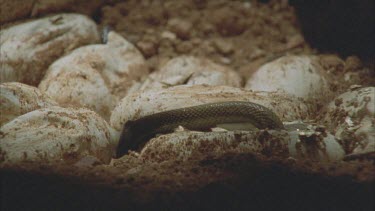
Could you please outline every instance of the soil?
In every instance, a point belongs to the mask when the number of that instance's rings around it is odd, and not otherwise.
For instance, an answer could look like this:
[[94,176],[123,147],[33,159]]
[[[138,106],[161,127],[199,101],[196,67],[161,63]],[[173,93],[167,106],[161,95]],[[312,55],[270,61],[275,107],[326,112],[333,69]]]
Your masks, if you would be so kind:
[[264,63],[285,54],[314,53],[305,41],[299,29],[296,17],[292,7],[288,5],[286,1],[275,1],[265,4],[249,1],[227,1],[223,0],[213,1],[172,1],[138,1],[134,0],[107,6],[102,8],[100,24],[104,26],[108,25],[138,47],[144,54],[152,70],[156,69],[160,63],[170,58],[185,54],[208,58],[214,61],[228,66],[239,71],[247,76],[259,66]]
[[246,210],[252,209],[273,210],[277,209],[286,210],[372,210],[374,192],[373,187],[374,167],[371,162],[318,163],[305,161],[301,162],[291,159],[271,159],[258,155],[228,152],[224,155],[218,156],[208,154],[202,157],[196,157],[186,161],[170,160],[161,163],[138,159],[136,155],[127,155],[115,161],[111,165],[77,166],[69,166],[52,163],[36,166],[24,164],[15,170],[9,169],[2,174],[4,197],[4,208],[18,210],[60,209],[79,210],[95,209],[104,210],[112,209],[149,210],[231,210],[235,209]]
[[[252,154],[227,151],[224,155],[219,156],[208,151],[204,156],[185,161],[171,159],[163,162],[155,162],[150,159],[141,158],[135,153],[113,160],[109,165],[100,163],[97,159],[88,158],[78,163],[69,165],[58,163],[33,164],[29,162],[19,166],[4,167],[1,171],[3,210],[45,209],[84,210],[98,209],[103,210],[119,209],[138,210],[189,210],[193,209],[222,210],[280,210],[373,210],[373,205],[375,169],[374,162],[365,160],[333,163],[320,163]],[[185,54],[208,58],[216,62],[229,66],[247,78],[262,64],[284,55],[293,54],[313,54],[318,52],[307,44],[301,31],[293,8],[284,0],[262,3],[251,1],[227,1],[181,0],[147,1],[130,0],[125,2],[106,4],[96,18],[102,28],[108,25],[138,47],[146,58],[151,70],[156,70],[159,65],[170,58]]]

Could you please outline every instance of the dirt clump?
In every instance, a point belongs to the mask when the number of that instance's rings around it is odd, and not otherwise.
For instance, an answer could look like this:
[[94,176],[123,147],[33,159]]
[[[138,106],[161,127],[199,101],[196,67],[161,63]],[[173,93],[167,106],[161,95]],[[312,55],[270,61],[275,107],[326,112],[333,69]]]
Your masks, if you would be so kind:
[[160,60],[186,54],[209,58],[213,61],[227,65],[237,70],[244,66],[250,66],[262,59],[264,62],[278,55],[287,53],[291,54],[306,53],[312,53],[313,51],[304,40],[298,27],[296,18],[292,7],[280,1],[276,1],[266,4],[250,1],[174,1],[170,0],[161,2],[136,1],[132,0],[103,7],[101,11],[101,26],[109,25],[132,43],[136,43],[143,53],[152,69],[157,69]]

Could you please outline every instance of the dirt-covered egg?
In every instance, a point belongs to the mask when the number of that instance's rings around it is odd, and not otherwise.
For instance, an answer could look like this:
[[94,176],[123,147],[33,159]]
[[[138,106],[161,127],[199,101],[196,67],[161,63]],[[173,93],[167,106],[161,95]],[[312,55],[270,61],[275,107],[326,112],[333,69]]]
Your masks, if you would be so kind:
[[297,121],[292,122],[284,122],[285,127],[288,129],[288,133],[290,137],[290,140],[288,144],[289,153],[294,159],[309,160],[329,162],[342,160],[344,158],[345,152],[343,148],[339,143],[337,139],[332,134],[328,132],[324,126],[312,125]]
[[[299,160],[308,160],[326,162],[332,162],[342,160],[344,156],[344,151],[333,135],[326,132],[324,128],[303,123],[295,122],[287,122],[286,129],[280,130],[260,130],[256,129],[252,130],[228,130],[221,128],[212,128],[212,132],[202,132],[186,130],[180,127],[172,133],[157,136],[147,141],[139,154],[142,159],[150,160],[160,162],[168,160],[188,160],[198,156],[208,155],[216,156],[231,152],[232,153],[248,153],[262,155],[267,157],[271,157],[291,158]],[[296,130],[290,129],[294,127],[301,129]]]
[[310,107],[300,100],[292,96],[282,93],[254,92],[238,88],[225,86],[189,85],[182,85],[163,89],[146,91],[133,93],[122,99],[118,106],[113,110],[110,121],[112,126],[118,130],[122,130],[123,124],[129,120],[134,120],[147,115],[164,111],[209,103],[232,101],[244,101],[257,103],[269,108],[275,112],[283,121],[292,121],[298,119],[306,119],[310,113]]
[[99,42],[99,36],[96,24],[86,16],[77,14],[60,14],[31,21],[13,26],[0,31],[0,51],[1,55],[0,62],[0,82],[20,82],[31,85],[37,86],[44,75],[50,64],[60,57],[78,47],[87,44]]
[[67,12],[73,12],[90,16],[94,15],[97,11],[99,7],[105,3],[105,1],[99,0],[91,0],[89,5],[86,0],[61,0],[57,1],[45,0],[38,0],[37,2],[27,1],[21,1],[23,2],[8,0],[2,0],[2,10],[0,14],[0,23],[4,23],[12,21],[15,21],[31,17],[40,17],[44,15],[60,12],[62,11]]
[[152,139],[147,143],[140,153],[141,158],[159,162],[167,160],[188,160],[197,156],[201,156],[209,153],[211,155],[221,155],[229,152],[240,153],[248,153],[261,154],[265,156],[288,157],[288,145],[289,137],[286,131],[223,131],[209,132],[187,131],[181,131],[173,133],[159,136]]
[[367,87],[353,86],[352,89],[336,97],[327,107],[323,121],[326,125],[330,126],[329,129],[335,133],[335,135],[340,141],[347,153],[362,153],[375,152],[375,87]]
[[238,73],[228,67],[215,63],[207,59],[203,59],[191,56],[180,56],[169,60],[160,66],[159,70],[151,74],[142,85],[140,88],[141,91],[145,90],[149,90],[157,88],[165,88],[178,85],[194,85],[198,84],[215,85],[224,85],[236,87],[240,87],[242,82],[241,78]]
[[104,163],[108,163],[113,154],[115,146],[112,143],[113,136],[109,125],[99,116],[94,112],[86,109],[78,108],[63,108],[55,106],[36,110],[18,117],[4,125],[0,129],[0,160],[4,163],[11,163],[15,164],[25,162],[63,162],[70,163],[78,161],[81,158],[89,155],[97,158]]
[[[265,64],[252,74],[252,75],[247,82],[245,88],[255,91],[280,92],[285,93],[313,102],[317,105],[321,105],[325,103],[327,99],[331,95],[327,78],[322,67],[314,56],[284,56],[280,58]],[[326,93],[323,96],[322,93]]]
[[77,49],[68,55],[58,60],[51,65],[39,86],[41,90],[49,95],[61,105],[66,106],[71,106],[86,107],[95,111],[108,120],[112,110],[119,100],[123,98],[128,92],[128,88],[142,77],[148,73],[148,69],[146,65],[143,57],[135,47],[115,32],[108,33],[108,40],[106,44],[98,44],[85,46]]
[[31,111],[43,108],[57,105],[58,104],[49,97],[41,92],[35,87],[20,83],[16,82],[9,82],[0,84],[0,126],[10,121],[19,116]]

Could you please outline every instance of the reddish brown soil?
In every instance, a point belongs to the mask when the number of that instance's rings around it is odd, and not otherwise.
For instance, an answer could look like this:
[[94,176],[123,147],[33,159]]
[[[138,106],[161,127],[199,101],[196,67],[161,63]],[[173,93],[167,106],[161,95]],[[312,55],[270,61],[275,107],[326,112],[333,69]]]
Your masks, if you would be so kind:
[[[265,4],[247,1],[233,1],[229,2],[224,0],[214,1],[175,1],[171,0],[149,3],[133,0],[102,8],[101,25],[109,25],[126,38],[137,45],[148,59],[151,68],[155,69],[160,61],[179,55],[186,54],[209,58],[213,61],[227,65],[236,70],[240,70],[247,73],[266,61],[287,53],[291,54],[304,52],[309,53],[313,52],[305,42],[297,25],[297,21],[292,8],[284,1],[277,1]],[[176,34],[176,39],[172,40],[164,38],[162,34],[168,31]]]

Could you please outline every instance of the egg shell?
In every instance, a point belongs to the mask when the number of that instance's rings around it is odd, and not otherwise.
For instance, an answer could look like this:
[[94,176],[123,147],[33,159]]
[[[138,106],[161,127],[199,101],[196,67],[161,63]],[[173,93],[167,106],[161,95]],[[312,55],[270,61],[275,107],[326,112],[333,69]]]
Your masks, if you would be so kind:
[[182,131],[164,135],[151,139],[145,146],[140,153],[140,158],[153,161],[154,162],[161,162],[167,160],[188,160],[209,153],[212,155],[222,155],[229,152],[262,154],[265,156],[271,156],[288,157],[288,136],[286,131],[238,131],[208,132]]
[[86,16],[75,14],[59,14],[53,16],[47,17],[16,25],[0,31],[0,51],[1,55],[0,62],[0,82],[20,82],[31,85],[37,86],[44,75],[49,65],[54,61],[63,55],[82,45],[98,42],[99,38],[96,24]]
[[325,103],[332,95],[332,94],[329,88],[328,78],[324,72],[323,68],[319,63],[316,57],[312,56],[284,56],[280,58],[262,65],[248,80],[244,88],[256,91],[281,92],[299,97],[307,101],[314,102],[317,107]]
[[18,164],[24,162],[52,162],[57,161],[69,163],[75,162],[84,157],[90,155],[96,157],[104,163],[108,163],[111,158],[114,151],[114,146],[112,143],[112,136],[110,127],[103,119],[92,111],[86,109],[76,108],[63,108],[55,106],[36,110],[25,114],[4,125],[0,129],[0,160],[4,163]]
[[29,112],[40,108],[44,108],[57,105],[58,104],[48,96],[44,94],[38,89],[35,87],[20,83],[16,82],[9,82],[0,84],[0,109],[1,113],[0,118],[0,126],[10,121],[19,116]]
[[148,70],[143,57],[135,47],[115,32],[108,33],[108,42],[105,44],[90,45],[78,48],[66,56],[61,58],[53,63],[49,68],[39,87],[42,91],[46,93],[62,105],[67,106],[87,107],[97,112],[105,119],[109,119],[112,110],[119,100],[123,98],[127,94],[129,87],[138,81],[142,76],[147,75]]
[[61,0],[57,1],[53,0],[39,0],[34,2],[27,0],[19,0],[15,1],[11,0],[2,0],[1,4],[2,8],[0,15],[0,23],[6,23],[4,22],[14,21],[30,17],[34,17],[63,11],[68,12],[75,12],[88,15],[93,15],[97,10],[105,1],[101,0],[91,0],[89,5],[87,0]]
[[289,95],[275,93],[261,92],[254,92],[238,88],[225,86],[189,85],[181,85],[160,90],[151,90],[143,92],[137,92],[129,95],[121,100],[119,104],[112,113],[110,121],[111,125],[117,130],[122,130],[123,124],[128,121],[137,119],[147,115],[164,111],[186,107],[195,106],[208,103],[231,101],[247,101],[257,103],[269,108],[275,112],[283,121],[290,121],[298,119],[307,119],[310,112],[309,106],[298,99]]
[[326,106],[322,121],[325,124],[330,126],[329,128],[341,142],[347,153],[362,153],[375,151],[374,144],[375,146],[375,87],[367,87],[353,86],[352,89],[338,96]]
[[182,85],[196,85],[200,84],[213,85],[224,85],[236,87],[241,87],[242,80],[238,73],[228,67],[212,62],[211,60],[198,58],[191,56],[180,56],[172,59],[162,64],[158,71],[152,73],[146,80],[141,87],[140,90],[149,90],[157,88],[166,88],[171,86]]
[[[40,84],[39,89],[50,96],[63,107],[83,107],[88,108],[96,112],[102,116],[108,118],[112,109],[115,105],[115,99],[106,85],[105,81],[98,72],[90,68],[86,68],[83,66],[77,66],[66,71],[63,69],[57,69],[59,73],[54,78],[52,70]],[[54,69],[52,64],[52,69]]]
[[[329,133],[325,135],[317,135],[315,141],[314,139],[310,140],[304,142],[299,136],[299,135],[304,133],[308,133],[310,131],[291,131],[289,133],[290,137],[290,141],[288,145],[290,156],[294,158],[303,160],[305,159],[318,161],[329,162],[342,160],[345,154],[344,150],[333,135]],[[314,132],[311,132],[311,135],[314,135]],[[313,141],[316,143],[311,143]]]
[[184,130],[168,134],[158,136],[147,142],[139,154],[141,159],[149,160],[155,162],[162,162],[168,160],[188,160],[209,153],[216,156],[230,152],[241,153],[247,153],[260,154],[264,156],[281,157],[286,158],[291,157],[302,160],[310,160],[324,162],[332,162],[342,160],[345,154],[343,149],[332,134],[326,134],[322,139],[320,144],[318,139],[315,144],[309,143],[303,144],[299,137],[300,131],[288,131],[284,130],[278,131],[271,130],[251,131],[222,131],[206,132],[188,131]]

